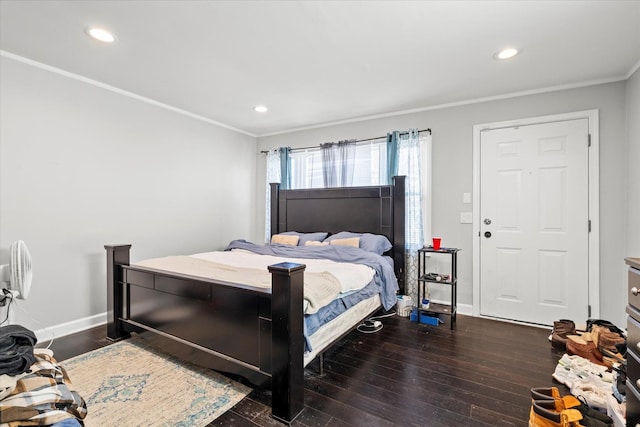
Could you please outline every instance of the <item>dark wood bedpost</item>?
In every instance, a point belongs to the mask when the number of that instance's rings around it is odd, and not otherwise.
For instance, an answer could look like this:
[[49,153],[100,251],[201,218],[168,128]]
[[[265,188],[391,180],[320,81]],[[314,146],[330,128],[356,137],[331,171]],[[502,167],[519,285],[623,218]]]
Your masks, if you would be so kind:
[[118,340],[129,336],[122,328],[119,320],[123,315],[124,298],[122,280],[122,265],[129,265],[130,261],[130,244],[125,244],[121,245],[105,245],[107,257],[107,338],[111,340]]
[[393,248],[395,271],[398,282],[400,294],[404,294],[406,281],[405,250],[405,190],[406,176],[396,176],[392,178],[394,191],[393,202],[394,221],[393,226],[394,229]]
[[269,266],[268,270],[272,273],[272,297],[271,301],[272,331],[271,363],[272,367],[272,416],[278,420],[290,424],[304,408],[304,382],[303,361],[304,345],[302,304],[303,300],[303,275],[306,265],[285,262]]
[[279,206],[279,195],[280,183],[270,183],[270,192],[271,190],[270,198],[271,214],[270,218],[271,230],[271,235],[279,233],[279,213],[280,215]]

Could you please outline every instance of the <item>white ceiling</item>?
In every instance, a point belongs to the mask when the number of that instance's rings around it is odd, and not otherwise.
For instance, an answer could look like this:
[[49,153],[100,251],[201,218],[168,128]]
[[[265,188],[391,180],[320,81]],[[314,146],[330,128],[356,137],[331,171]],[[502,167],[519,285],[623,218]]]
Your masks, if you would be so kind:
[[[624,79],[640,64],[640,1],[201,1],[103,1],[24,1],[0,0],[0,48],[3,56],[60,69],[247,133],[259,136],[369,117],[382,116],[487,98]],[[111,29],[118,38],[115,44],[106,45],[88,38],[83,31],[93,24]],[[521,49],[521,55],[501,63],[491,58],[494,52],[509,45]],[[260,115],[251,108],[257,104],[266,104],[270,111]]]

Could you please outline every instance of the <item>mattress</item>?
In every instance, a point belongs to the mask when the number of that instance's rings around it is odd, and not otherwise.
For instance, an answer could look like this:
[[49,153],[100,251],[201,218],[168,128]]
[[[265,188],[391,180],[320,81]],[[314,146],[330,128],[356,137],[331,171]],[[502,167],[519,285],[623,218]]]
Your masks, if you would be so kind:
[[305,367],[319,354],[337,339],[357,325],[368,315],[372,313],[382,306],[379,294],[373,296],[359,302],[348,310],[344,311],[342,314],[319,327],[316,332],[309,337],[309,341],[312,349],[304,354],[304,365]]
[[[383,257],[356,248],[338,247],[327,248],[301,247],[261,246],[242,241],[233,241],[225,251],[206,252],[183,257],[169,257],[140,261],[136,265],[200,277],[205,277],[265,288],[270,287],[271,275],[266,267],[283,262],[293,262],[305,265],[304,326],[305,350],[305,360],[311,360],[333,340],[350,329],[381,305],[387,309],[396,301],[397,282],[391,264]],[[319,297],[309,298],[317,280],[312,276],[324,273],[331,275],[340,285],[332,284],[332,293],[324,292]],[[323,292],[330,281],[324,279],[321,283]]]
[[341,292],[347,292],[361,289],[371,281],[375,273],[374,269],[365,265],[346,262],[338,262],[328,259],[298,258],[258,254],[242,249],[234,249],[229,251],[218,251],[195,254],[190,256],[200,259],[217,263],[230,265],[236,267],[248,268],[261,270],[267,272],[268,266],[284,262],[291,262],[305,265],[305,273],[317,273],[328,272],[337,278],[342,287]]

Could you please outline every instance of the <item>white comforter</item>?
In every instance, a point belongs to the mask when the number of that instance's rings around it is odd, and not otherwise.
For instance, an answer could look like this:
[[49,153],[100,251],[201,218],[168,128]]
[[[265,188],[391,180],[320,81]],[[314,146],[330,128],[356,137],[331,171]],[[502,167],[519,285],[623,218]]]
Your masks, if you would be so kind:
[[303,310],[306,314],[312,314],[325,305],[329,303],[342,293],[354,291],[362,288],[370,282],[375,274],[375,270],[368,266],[350,263],[344,263],[321,259],[307,259],[285,258],[268,255],[259,255],[243,249],[235,249],[231,251],[202,253],[189,256],[172,256],[145,260],[134,263],[134,265],[196,276],[216,279],[236,283],[243,283],[263,288],[271,288],[271,275],[266,268],[270,265],[286,262],[306,264]]
[[342,293],[353,291],[361,289],[365,286],[372,280],[375,273],[374,269],[368,266],[360,264],[346,263],[336,262],[331,260],[319,259],[310,259],[288,258],[256,254],[243,249],[234,249],[230,251],[210,252],[195,254],[190,256],[209,261],[239,267],[261,269],[266,271],[268,266],[282,262],[293,262],[307,265],[305,271],[319,273],[328,272],[334,275],[340,281],[342,288]]

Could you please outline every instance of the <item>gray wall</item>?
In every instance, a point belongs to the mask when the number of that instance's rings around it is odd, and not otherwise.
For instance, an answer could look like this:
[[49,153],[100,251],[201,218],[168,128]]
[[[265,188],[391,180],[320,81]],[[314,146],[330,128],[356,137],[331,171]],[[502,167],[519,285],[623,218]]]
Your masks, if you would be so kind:
[[2,94],[0,108],[0,262],[8,263],[8,247],[14,240],[21,239],[27,243],[33,258],[34,279],[30,296],[17,311],[16,321],[34,330],[72,322],[81,327],[80,319],[103,314],[106,308],[104,243],[132,243],[132,260],[221,249],[233,238],[250,238],[254,233],[256,139],[51,72],[2,57],[0,65],[0,90]]
[[[624,308],[626,303],[625,276],[620,262],[626,255],[625,246],[620,244],[626,237],[626,224],[621,218],[626,209],[627,188],[626,163],[626,83],[622,81],[613,83],[477,103],[370,120],[258,138],[259,150],[281,146],[299,147],[316,145],[322,142],[351,138],[359,139],[380,136],[391,130],[404,130],[412,127],[422,129],[429,127],[433,130],[432,217],[432,232],[442,236],[444,245],[462,248],[459,258],[459,282],[458,299],[460,304],[472,305],[472,225],[459,223],[459,211],[471,211],[471,205],[462,203],[462,192],[472,192],[472,127],[477,124],[595,109],[600,111],[600,221],[601,316],[621,325],[625,324]],[[257,183],[257,198],[264,196],[264,163],[258,162]],[[256,215],[257,229],[263,227],[263,211]],[[573,319],[583,323],[587,319]]]
[[627,158],[627,171],[628,175],[627,182],[627,228],[626,255],[633,257],[640,257],[640,68],[627,80],[627,149],[628,153]]
[[298,147],[347,138],[365,138],[383,135],[391,129],[433,128],[433,233],[442,235],[447,245],[462,247],[459,266],[460,280],[459,302],[472,305],[472,225],[458,224],[459,212],[472,210],[462,202],[462,192],[472,192],[472,128],[475,124],[592,109],[600,110],[601,317],[624,325],[625,270],[621,260],[626,256],[640,256],[640,202],[639,195],[640,169],[635,166],[640,160],[640,71],[627,81],[433,110],[284,134],[256,139],[3,57],[0,66],[0,262],[6,263],[9,244],[18,238],[26,241],[34,260],[34,281],[31,295],[17,313],[17,321],[34,330],[103,315],[105,308],[103,244],[108,243],[133,243],[133,259],[220,249],[231,239],[263,240],[264,212],[264,161],[258,150],[285,145]]

